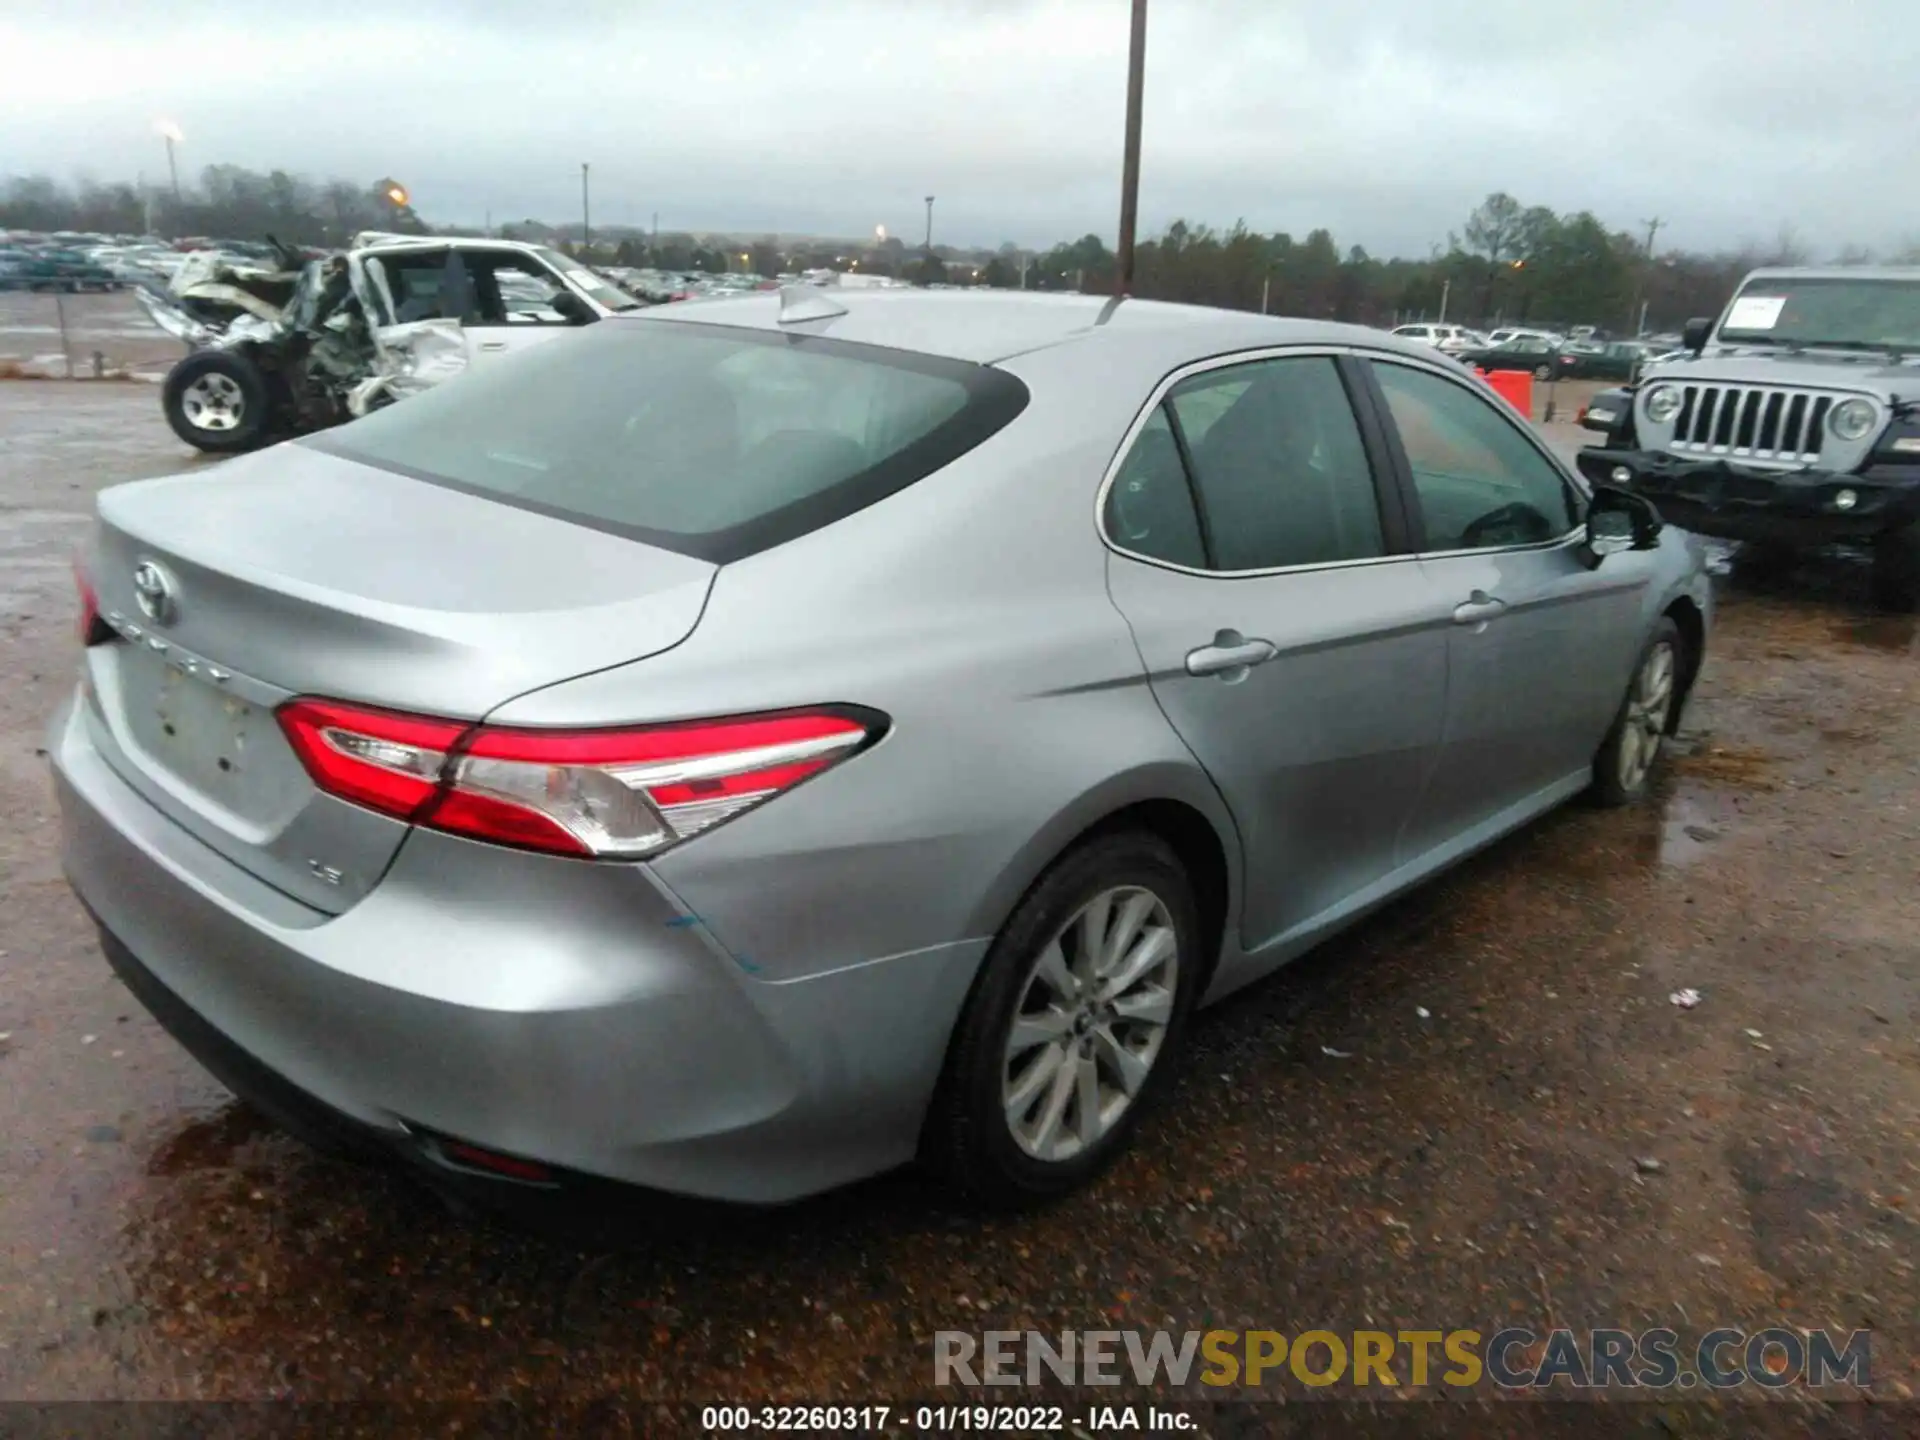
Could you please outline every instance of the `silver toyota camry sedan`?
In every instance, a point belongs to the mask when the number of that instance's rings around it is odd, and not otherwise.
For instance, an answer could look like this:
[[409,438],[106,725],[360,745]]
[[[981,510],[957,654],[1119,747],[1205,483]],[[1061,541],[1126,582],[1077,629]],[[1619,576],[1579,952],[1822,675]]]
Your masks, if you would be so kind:
[[126,984],[217,1076],[304,1135],[403,1157],[448,1187],[558,1199],[609,1183],[740,1201],[783,1202],[921,1157],[987,1203],[1034,1201],[1084,1182],[1118,1153],[1178,1063],[1189,1013],[1266,974],[1384,901],[1575,795],[1617,805],[1640,796],[1701,664],[1712,599],[1697,548],[1633,495],[1584,486],[1489,389],[1433,350],[1366,330],[1143,302],[1038,295],[790,291],[621,317],[334,430],[206,470],[109,488],[79,562],[84,672],[51,732],[68,874]]

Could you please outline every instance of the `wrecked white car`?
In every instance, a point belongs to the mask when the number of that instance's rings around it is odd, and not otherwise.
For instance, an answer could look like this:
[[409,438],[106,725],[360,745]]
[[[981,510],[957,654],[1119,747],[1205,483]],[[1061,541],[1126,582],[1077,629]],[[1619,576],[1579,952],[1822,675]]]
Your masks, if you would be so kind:
[[344,251],[307,263],[283,246],[281,263],[251,266],[212,254],[188,257],[163,294],[144,290],[137,297],[155,323],[194,348],[167,376],[163,389],[164,413],[177,436],[205,452],[236,452],[340,423],[460,373],[641,303],[578,262],[544,246],[500,240],[368,234]]

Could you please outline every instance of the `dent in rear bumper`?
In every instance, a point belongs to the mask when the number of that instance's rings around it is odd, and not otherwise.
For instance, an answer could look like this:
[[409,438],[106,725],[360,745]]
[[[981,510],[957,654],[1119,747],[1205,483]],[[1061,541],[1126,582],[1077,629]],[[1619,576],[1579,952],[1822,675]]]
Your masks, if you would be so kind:
[[63,818],[64,860],[71,885],[101,923],[181,1001],[259,1063],[350,1118],[393,1131],[404,1121],[574,1170],[682,1193],[764,1202],[792,1198],[901,1163],[911,1156],[950,1030],[986,944],[975,940],[857,964],[807,979],[768,985],[746,976],[644,867],[596,865],[532,856],[423,832],[411,836],[376,891],[343,915],[329,917],[269,888],[164,817],[106,766],[68,707],[57,717],[49,742]]

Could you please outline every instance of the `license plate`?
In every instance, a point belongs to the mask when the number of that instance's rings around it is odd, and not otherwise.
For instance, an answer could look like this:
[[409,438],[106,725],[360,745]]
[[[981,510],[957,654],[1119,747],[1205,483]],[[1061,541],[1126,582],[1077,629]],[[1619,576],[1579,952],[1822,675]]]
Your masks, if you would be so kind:
[[125,655],[121,673],[126,720],[141,748],[180,780],[233,806],[243,793],[249,770],[249,747],[261,742],[263,726],[272,727],[272,718],[261,709],[201,679],[188,675],[155,653],[130,649]]

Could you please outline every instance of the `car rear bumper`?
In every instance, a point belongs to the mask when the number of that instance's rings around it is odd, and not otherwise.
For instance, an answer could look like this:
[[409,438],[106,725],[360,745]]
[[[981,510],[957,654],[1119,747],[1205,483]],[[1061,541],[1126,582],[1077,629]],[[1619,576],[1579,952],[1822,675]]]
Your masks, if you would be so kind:
[[949,943],[773,985],[754,979],[646,867],[550,859],[416,831],[373,893],[342,915],[326,916],[267,886],[168,819],[127,784],[93,746],[82,716],[70,705],[55,720],[49,744],[62,813],[64,865],[71,885],[98,922],[109,957],[147,1007],[222,1080],[301,1129],[323,1129],[436,1164],[436,1135],[588,1177],[703,1197],[776,1204],[891,1167],[911,1157],[951,1029],[986,942]]
[[[1764,471],[1741,466],[1723,459],[1694,460],[1655,451],[1591,446],[1578,454],[1579,467],[1588,480],[1612,484],[1615,469],[1630,471],[1629,488],[1651,500],[1665,520],[1691,532],[1727,539],[1805,545],[1867,539],[1920,518],[1920,467],[1873,467],[1854,475],[1820,470]],[[1843,492],[1851,492],[1855,503],[1843,510],[1834,501]]]

